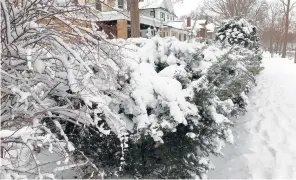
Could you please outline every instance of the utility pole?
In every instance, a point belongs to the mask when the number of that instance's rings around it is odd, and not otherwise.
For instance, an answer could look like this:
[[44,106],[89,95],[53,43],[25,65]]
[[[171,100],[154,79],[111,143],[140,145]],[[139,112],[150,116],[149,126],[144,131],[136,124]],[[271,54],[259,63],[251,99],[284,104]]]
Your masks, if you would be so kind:
[[139,0],[129,0],[130,4],[130,10],[131,26],[131,37],[135,38],[140,37],[140,29],[139,12]]
[[289,20],[290,8],[291,0],[287,0],[288,2],[287,6],[284,2],[284,6],[285,4],[287,7],[287,10],[285,20],[285,24],[284,39],[282,53],[282,58],[285,58],[286,56],[287,46],[288,36]]

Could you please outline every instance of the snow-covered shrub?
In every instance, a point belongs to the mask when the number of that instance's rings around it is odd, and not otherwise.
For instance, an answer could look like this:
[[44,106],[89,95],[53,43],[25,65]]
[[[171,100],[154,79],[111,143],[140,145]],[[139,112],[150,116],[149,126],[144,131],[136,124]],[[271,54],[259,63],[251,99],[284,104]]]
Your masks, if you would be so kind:
[[[225,89],[231,89],[231,92],[235,91],[239,87],[246,87],[243,93],[234,98],[235,103],[239,105],[240,109],[240,112],[243,112],[247,104],[245,93],[248,93],[253,83],[249,83],[250,78],[254,83],[255,81],[253,76],[258,74],[263,68],[260,66],[262,58],[262,51],[260,47],[259,39],[257,33],[257,28],[251,24],[243,18],[239,17],[235,17],[223,23],[217,31],[215,41],[219,44],[222,49],[226,47],[231,48],[234,56],[231,56],[232,61],[228,61],[234,65],[234,66],[227,70],[233,72],[235,76],[238,76],[237,80],[228,85]],[[228,96],[231,94],[224,94]],[[217,64],[220,66],[223,64]],[[239,63],[235,65],[238,61]],[[245,73],[238,73],[243,72]]]
[[[250,50],[231,47],[222,48],[218,46],[191,42],[181,42],[174,38],[161,38],[157,36],[150,39],[106,40],[101,32],[97,32],[96,20],[91,9],[64,3],[55,6],[52,0],[29,1],[16,7],[14,2],[1,0],[1,30],[2,60],[1,73],[2,77],[1,86],[1,141],[1,174],[3,178],[26,176],[30,178],[35,177],[52,177],[60,171],[79,166],[81,177],[88,178],[110,177],[119,175],[123,177],[136,176],[143,178],[191,178],[196,177],[205,178],[206,174],[213,166],[208,158],[210,154],[221,155],[224,144],[234,142],[230,128],[232,123],[229,117],[242,111],[246,107],[240,102],[246,102],[245,93],[254,83],[253,71],[259,64]],[[46,165],[50,161],[54,161],[53,169],[49,169]],[[45,153],[47,158],[39,156]],[[87,27],[82,25],[87,21]],[[23,161],[24,156],[29,157]]]
[[[245,104],[238,104],[246,101],[244,93],[254,85],[254,74],[247,68],[255,65],[251,50],[230,47],[222,49],[215,45],[209,46],[205,44],[190,42],[181,42],[174,38],[166,38],[154,37],[150,39],[127,39],[121,53],[125,65],[124,69],[128,68],[128,73],[122,82],[121,92],[126,94],[126,98],[121,100],[112,102],[112,107],[126,123],[126,128],[129,133],[128,146],[125,152],[125,163],[122,173],[123,177],[156,178],[188,178],[197,177],[204,178],[209,170],[213,167],[209,159],[209,154],[222,155],[221,151],[225,143],[233,143],[233,138],[230,128],[233,122],[228,118],[245,110]],[[92,145],[90,153],[96,148],[101,152],[91,157],[99,160],[97,165],[109,165],[113,167],[119,162],[118,149],[119,141],[115,139],[97,139],[98,143]],[[89,136],[72,136],[80,141],[88,141]],[[107,174],[115,173],[113,169],[109,171],[105,169]],[[100,153],[106,154],[106,156],[100,157]],[[107,145],[112,142],[114,147]],[[243,101],[238,101],[239,98],[244,98]],[[88,143],[83,146],[87,149]],[[113,158],[109,163],[108,158]]]
[[[145,104],[141,116],[146,116],[148,122],[144,131],[157,142],[152,144],[146,136],[140,138],[135,145],[130,145],[130,151],[128,156],[132,166],[127,166],[128,170],[144,178],[148,177],[171,178],[192,178],[194,174],[200,177],[204,177],[212,165],[208,158],[210,154],[221,155],[222,148],[226,142],[232,143],[233,139],[230,127],[232,123],[229,117],[235,115],[244,110],[245,106],[236,103],[236,99],[241,96],[255,83],[254,78],[254,74],[247,69],[249,62],[255,62],[259,59],[254,59],[250,50],[236,49],[231,47],[223,49],[215,46],[207,46],[203,44],[180,42],[174,39],[165,39],[153,38],[156,50],[154,54],[154,60],[150,61],[150,68],[154,66],[156,72],[159,63],[165,64],[160,72],[151,74],[154,81],[161,81],[161,77],[155,78],[158,75],[178,81],[181,85],[172,87],[165,83],[160,83],[161,88],[155,89],[148,94],[155,96],[156,100],[166,101],[169,98],[163,98],[157,90],[165,91],[165,94],[173,93],[175,99],[184,98],[187,105],[190,109],[197,108],[198,113],[187,112],[181,109],[182,114],[184,115],[185,121],[180,121],[176,124],[176,119],[172,113],[171,107],[165,108],[158,106],[158,101],[156,106]],[[132,111],[126,111],[127,106],[123,106],[124,112],[133,115],[131,120],[138,123],[139,119],[135,121],[135,113]],[[148,77],[139,81],[137,84],[147,83]],[[181,96],[175,91],[182,86],[182,91]],[[151,43],[151,41],[147,41],[141,46],[144,50],[146,45]],[[145,102],[151,102],[145,100],[147,96],[139,98]],[[145,91],[148,91],[149,84],[145,84]],[[178,106],[182,107],[181,103],[177,102]],[[141,68],[141,75],[145,73]],[[245,51],[244,55],[238,52]],[[151,83],[153,88],[153,80]]]
[[257,28],[249,23],[248,21],[241,17],[234,17],[234,18],[227,21],[223,23],[222,24],[217,31],[216,35],[215,40],[221,42],[224,46],[231,45],[240,45],[246,48],[253,49],[258,49],[260,45],[259,44],[259,39],[257,35]]
[[[101,167],[97,168],[84,153],[75,147],[69,138],[69,130],[66,125],[68,123],[75,127],[92,130],[99,136],[106,137],[112,130],[113,135],[124,145],[124,122],[108,105],[114,100],[123,98],[120,92],[120,75],[121,59],[115,53],[111,53],[113,45],[105,41],[98,41],[104,39],[104,34],[97,31],[99,29],[95,22],[99,20],[95,15],[94,9],[84,6],[74,6],[68,1],[44,0],[28,0],[24,1],[12,0],[2,0],[1,5],[1,112],[1,162],[0,169],[1,178],[14,178],[23,177],[32,178],[37,177],[52,178],[61,171],[71,168],[75,168],[90,165],[94,170],[92,176],[98,176]],[[82,158],[71,158],[74,151]],[[105,117],[104,123],[98,123],[103,120],[99,114]],[[123,156],[123,147],[119,156]]]

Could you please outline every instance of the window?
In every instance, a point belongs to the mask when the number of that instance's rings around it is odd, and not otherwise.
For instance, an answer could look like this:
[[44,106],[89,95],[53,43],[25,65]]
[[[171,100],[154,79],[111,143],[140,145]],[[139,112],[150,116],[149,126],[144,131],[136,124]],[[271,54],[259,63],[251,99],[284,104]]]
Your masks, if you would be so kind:
[[123,10],[124,6],[124,0],[118,0],[118,8],[122,8]]
[[181,34],[179,34],[179,41],[181,41]]
[[186,34],[184,34],[184,41],[186,41]]
[[129,24],[128,29],[128,38],[132,37],[131,36],[131,28]]
[[162,12],[160,12],[160,19],[165,20],[165,14]]
[[150,16],[155,17],[155,11],[150,11]]
[[167,15],[167,20],[170,20],[169,15]]

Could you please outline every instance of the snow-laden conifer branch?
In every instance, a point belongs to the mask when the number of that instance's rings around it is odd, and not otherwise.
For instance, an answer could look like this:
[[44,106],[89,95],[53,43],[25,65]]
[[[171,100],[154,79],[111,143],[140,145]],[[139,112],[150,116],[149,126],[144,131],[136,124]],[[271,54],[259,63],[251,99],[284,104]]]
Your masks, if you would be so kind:
[[[20,172],[29,172],[29,179],[34,174],[40,178],[45,177],[52,177],[57,171],[52,171],[47,168],[39,168],[40,164],[47,164],[42,157],[39,152],[49,152],[62,159],[67,165],[75,148],[68,138],[66,124],[70,123],[77,127],[90,128],[100,134],[108,135],[110,131],[109,126],[120,138],[123,131],[118,126],[123,126],[120,119],[112,111],[108,106],[111,99],[106,90],[110,90],[119,97],[121,93],[117,93],[117,82],[112,59],[116,59],[116,64],[120,64],[120,59],[109,53],[102,53],[109,49],[110,43],[104,39],[104,34],[95,23],[98,19],[97,13],[92,7],[70,4],[60,4],[53,0],[44,0],[12,1],[1,1],[1,35],[2,59],[1,74],[2,78],[1,85],[1,125],[3,129],[22,136],[1,136],[1,149],[8,151],[1,151],[1,160],[8,162],[1,165],[1,175],[6,178],[11,177],[17,177]],[[19,167],[18,163],[24,156],[24,149],[20,144],[25,144],[29,149],[37,164],[34,169]],[[108,127],[99,125],[92,115],[97,109],[108,118],[104,119]],[[98,61],[100,56],[112,60],[109,64]],[[10,151],[14,147],[17,157],[14,161]],[[79,167],[74,163],[69,163],[69,167]],[[31,164],[31,159],[24,159],[24,162]],[[91,163],[87,160],[79,166]],[[41,150],[34,151],[34,146]],[[20,128],[24,134],[18,133]],[[117,71],[121,71],[117,65]]]

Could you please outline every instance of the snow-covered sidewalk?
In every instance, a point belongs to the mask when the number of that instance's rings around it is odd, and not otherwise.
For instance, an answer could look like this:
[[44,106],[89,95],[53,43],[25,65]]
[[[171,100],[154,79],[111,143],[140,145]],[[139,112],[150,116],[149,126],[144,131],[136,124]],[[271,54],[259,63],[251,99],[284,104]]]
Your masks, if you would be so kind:
[[293,64],[292,60],[277,58],[272,58],[265,57],[264,62],[265,68],[258,77],[257,81],[258,85],[252,91],[249,95],[250,101],[247,113],[236,121],[237,124],[233,130],[235,137],[235,144],[227,146],[224,151],[225,158],[213,158],[213,162],[216,168],[215,170],[209,173],[209,178],[296,178],[296,64]]

